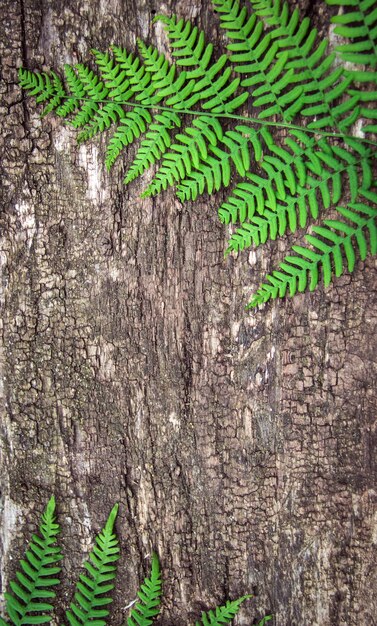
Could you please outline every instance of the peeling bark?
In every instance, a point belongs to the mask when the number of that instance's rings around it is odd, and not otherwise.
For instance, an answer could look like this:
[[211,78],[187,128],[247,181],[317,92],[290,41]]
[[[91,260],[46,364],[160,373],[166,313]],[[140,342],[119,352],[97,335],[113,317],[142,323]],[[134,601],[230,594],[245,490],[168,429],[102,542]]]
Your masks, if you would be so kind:
[[[17,67],[60,67],[66,62],[88,61],[90,48],[106,49],[110,42],[133,49],[137,35],[166,49],[162,28],[150,26],[154,12],[176,13],[203,26],[212,40],[221,39],[209,2],[134,3],[129,0],[44,2],[0,0],[2,152],[2,213],[1,217],[2,317],[1,527],[0,540],[3,591],[51,493],[55,493],[63,529],[64,579],[59,616],[77,578],[82,557],[115,501],[121,502],[118,529],[123,550],[112,623],[122,623],[123,608],[134,598],[138,582],[148,567],[144,557],[154,548],[159,552],[163,568],[165,599],[161,624],[179,625],[195,618],[201,610],[250,591],[256,596],[244,607],[234,624],[249,625],[257,617],[273,611],[277,626],[376,624],[376,475],[375,442],[376,363],[375,359],[376,299],[375,259],[369,259],[328,289],[269,304],[263,310],[246,313],[243,306],[267,269],[276,264],[288,244],[284,242],[223,262],[226,233],[216,218],[217,198],[205,198],[183,208],[171,193],[141,201],[139,182],[126,188],[121,184],[130,154],[108,176],[103,165],[104,139],[77,148],[74,133],[52,118],[40,120],[34,103],[26,100],[17,86]],[[324,33],[327,28],[326,10],[318,2],[300,4],[304,13],[312,14]]]

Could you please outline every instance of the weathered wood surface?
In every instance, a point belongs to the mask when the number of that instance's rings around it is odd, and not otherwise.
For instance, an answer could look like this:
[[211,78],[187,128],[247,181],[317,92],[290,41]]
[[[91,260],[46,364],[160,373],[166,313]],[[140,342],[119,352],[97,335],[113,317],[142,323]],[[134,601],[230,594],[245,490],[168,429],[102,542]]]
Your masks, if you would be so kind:
[[[154,12],[175,12],[202,25],[214,41],[220,34],[208,2],[74,1],[0,0],[2,150],[2,349],[1,496],[2,518],[0,549],[4,587],[50,493],[56,494],[66,556],[63,603],[68,601],[83,555],[116,499],[121,505],[118,526],[123,551],[113,624],[122,622],[122,608],[134,598],[138,579],[147,569],[146,557],[153,547],[160,553],[165,581],[164,626],[188,623],[203,609],[249,591],[255,594],[235,623],[245,625],[268,612],[274,612],[277,626],[376,624],[376,367],[376,279],[374,259],[359,264],[355,274],[337,281],[336,286],[245,313],[244,305],[264,272],[281,258],[286,242],[236,259],[222,260],[227,233],[217,220],[218,197],[183,206],[169,193],[152,200],[139,200],[140,183],[123,187],[126,158],[108,175],[103,167],[104,138],[77,148],[74,133],[52,117],[41,121],[33,100],[26,100],[17,86],[17,67],[61,67],[64,62],[88,61],[91,47],[106,49],[110,41],[133,49],[137,35],[166,49],[162,27],[150,24]],[[328,23],[322,4],[301,5],[323,28]]]

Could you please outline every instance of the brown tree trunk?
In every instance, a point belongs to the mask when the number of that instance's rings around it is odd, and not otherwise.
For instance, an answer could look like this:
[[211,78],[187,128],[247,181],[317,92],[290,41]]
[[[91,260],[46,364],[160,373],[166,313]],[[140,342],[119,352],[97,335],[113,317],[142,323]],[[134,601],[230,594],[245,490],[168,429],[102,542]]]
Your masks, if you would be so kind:
[[[171,191],[154,199],[140,200],[141,182],[124,187],[121,180],[133,150],[109,174],[104,170],[104,138],[77,147],[76,133],[51,116],[41,121],[34,101],[25,99],[17,84],[17,67],[61,69],[63,63],[88,62],[91,48],[106,50],[111,42],[134,50],[136,36],[162,47],[166,46],[162,25],[152,26],[154,12],[174,13],[196,21],[214,42],[220,33],[209,2],[169,1],[163,5],[129,0],[81,1],[0,0],[2,150],[2,371],[1,552],[3,591],[51,493],[56,495],[65,556],[62,606],[68,604],[84,553],[116,500],[120,502],[119,531],[123,551],[112,623],[122,623],[124,606],[134,599],[138,582],[148,569],[147,555],[155,548],[161,557],[164,581],[163,626],[188,623],[198,617],[201,610],[248,592],[255,594],[234,623],[246,626],[271,611],[277,626],[376,625],[376,487],[375,438],[376,365],[375,360],[376,288],[375,261],[370,258],[328,289],[269,304],[261,310],[245,312],[244,306],[266,270],[281,258],[287,242],[258,251],[256,262],[245,253],[237,259],[222,260],[227,234],[215,215],[220,196],[182,206]],[[329,19],[321,3],[300,5],[326,33]]]

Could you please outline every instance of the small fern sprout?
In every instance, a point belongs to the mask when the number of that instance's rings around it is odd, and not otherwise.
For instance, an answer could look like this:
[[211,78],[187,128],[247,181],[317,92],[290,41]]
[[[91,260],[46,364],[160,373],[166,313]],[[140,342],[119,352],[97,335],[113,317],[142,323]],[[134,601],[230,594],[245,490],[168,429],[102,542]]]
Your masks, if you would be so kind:
[[[26,624],[43,624],[51,621],[53,607],[50,601],[57,595],[51,588],[59,584],[60,580],[55,576],[62,570],[57,564],[63,558],[60,549],[56,544],[57,537],[60,531],[60,527],[55,521],[55,500],[53,495],[48,503],[39,528],[39,535],[34,534],[25,555],[25,559],[20,561],[21,569],[16,572],[16,579],[10,582],[10,591],[5,593],[6,603],[6,610],[13,626],[20,626]],[[4,626],[8,623],[0,617],[0,626]]]
[[153,552],[152,556],[150,577],[146,578],[137,593],[139,600],[135,605],[130,612],[130,616],[127,620],[127,626],[151,626],[154,620],[158,615],[162,592],[162,586],[159,560],[157,554]]
[[[195,626],[222,626],[231,623],[239,611],[243,602],[253,596],[249,595],[245,595],[233,601],[227,601],[225,605],[216,608],[207,612],[202,612],[201,620],[195,622]],[[271,616],[265,616],[257,626],[262,626],[273,617]]]
[[116,562],[119,558],[119,543],[113,529],[118,510],[118,504],[116,504],[111,511],[104,528],[95,539],[95,544],[87,560],[84,564],[87,574],[81,574],[80,579],[76,586],[76,592],[74,596],[74,600],[70,605],[70,610],[65,613],[71,626],[105,626],[105,619],[110,613],[105,607],[113,601],[107,594],[114,589],[113,581],[116,576]]

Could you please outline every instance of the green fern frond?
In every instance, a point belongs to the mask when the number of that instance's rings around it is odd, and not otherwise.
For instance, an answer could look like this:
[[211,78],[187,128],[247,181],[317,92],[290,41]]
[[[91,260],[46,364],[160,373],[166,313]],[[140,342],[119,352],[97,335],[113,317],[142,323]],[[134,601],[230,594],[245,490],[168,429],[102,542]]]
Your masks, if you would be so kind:
[[[295,109],[296,113],[317,118],[314,122],[308,123],[308,128],[319,129],[328,126],[339,129],[344,133],[356,121],[359,111],[357,107],[358,99],[348,94],[348,87],[352,81],[352,77],[346,76],[343,68],[337,68],[331,71],[335,56],[334,53],[327,55],[328,40],[317,41],[317,30],[311,28],[309,18],[301,19],[297,8],[290,14],[287,2],[282,3],[278,0],[251,0],[253,10],[271,27],[270,36],[279,46],[278,59],[288,54],[288,58],[285,68],[289,71],[293,69],[296,73],[297,89],[302,89]],[[341,97],[342,101],[337,103]]]
[[[259,246],[269,239],[273,240],[285,234],[288,228],[291,232],[295,232],[299,226],[305,228],[309,215],[314,219],[318,217],[321,205],[326,209],[341,199],[345,175],[348,179],[352,200],[356,199],[360,192],[369,190],[372,184],[371,151],[366,149],[355,141],[349,140],[349,146],[354,152],[348,151],[338,146],[330,146],[322,140],[322,150],[308,151],[309,159],[306,166],[317,176],[307,175],[305,187],[297,186],[296,195],[287,194],[284,199],[274,199],[269,186],[265,179],[258,179],[252,175],[248,175],[249,181],[240,183],[219,210],[220,220],[225,223],[241,221],[241,225],[230,238],[225,255],[231,252],[237,252],[251,246]],[[262,195],[265,188],[266,198]]]
[[174,110],[184,109],[189,110],[199,99],[198,94],[191,95],[196,81],[192,79],[188,81],[186,77],[186,72],[177,73],[177,69],[174,64],[170,64],[164,55],[159,53],[153,46],[147,47],[142,41],[138,41],[138,47],[143,58],[146,71],[150,72],[156,92],[153,100],[155,104],[165,99],[165,104],[172,107],[173,111],[164,110],[154,115],[154,118],[143,141],[124,181],[127,184],[139,176],[147,169],[162,157],[171,145],[171,129],[181,126],[180,116]]
[[273,616],[271,615],[266,615],[258,622],[257,626],[265,626],[265,624],[269,621],[273,619]]
[[80,579],[76,586],[76,592],[74,596],[74,600],[70,605],[70,610],[65,613],[71,626],[106,626],[105,618],[109,615],[109,611],[104,607],[111,603],[112,599],[107,595],[114,587],[113,581],[116,575],[116,562],[119,558],[119,543],[113,529],[118,510],[117,503],[111,511],[104,528],[96,538],[94,546],[84,566],[87,571],[87,575],[81,574]]
[[121,122],[126,119],[127,115],[121,106],[115,102],[113,103],[107,103],[98,110],[90,121],[77,136],[78,144],[88,140],[98,133],[100,133],[109,128],[112,124]]
[[81,99],[85,97],[85,92],[84,85],[78,77],[73,67],[69,64],[65,64],[64,67],[65,81],[69,91],[70,96],[67,96],[56,110],[57,115],[63,118],[67,118],[79,107]]
[[[211,194],[214,189],[218,190],[221,185],[228,186],[230,179],[230,163],[233,162],[239,175],[253,181],[257,202],[258,212],[262,213],[267,199],[272,210],[276,208],[278,199],[285,199],[288,191],[294,195],[299,184],[305,185],[307,166],[304,161],[303,155],[313,156],[314,138],[310,137],[300,131],[292,131],[292,135],[305,144],[303,148],[290,137],[286,142],[291,151],[276,145],[269,131],[264,127],[257,131],[243,125],[235,127],[235,131],[228,131],[221,140],[228,148],[229,153],[217,147],[210,148],[217,158],[210,157],[192,172],[189,179],[184,180],[178,187],[178,197],[182,200],[195,200],[198,195],[206,190]],[[263,173],[267,174],[267,178],[248,172],[251,163],[258,164]],[[248,189],[251,190],[251,182]]]
[[[173,57],[178,58],[177,65],[190,68],[184,75],[190,80],[195,79],[194,84],[190,89],[189,107],[200,100],[202,110],[217,113],[222,112],[228,114],[243,104],[248,98],[247,91],[233,97],[239,85],[239,79],[230,80],[232,70],[229,66],[223,71],[224,67],[227,62],[226,55],[222,55],[218,61],[210,65],[213,49],[212,44],[205,45],[204,34],[188,22],[181,20],[177,22],[176,17],[168,18],[164,16],[157,16],[156,20],[161,20],[165,24],[173,49]],[[209,144],[214,150],[218,140],[223,134],[219,121],[214,118],[201,115],[181,133],[174,138],[180,142],[172,145],[154,179],[142,197],[153,195],[191,174],[191,169],[199,164],[199,158],[207,159]]]
[[202,612],[202,616],[200,621],[195,621],[195,626],[222,626],[231,622],[239,611],[242,603],[247,599],[251,597],[250,595],[246,595],[234,601],[227,601],[226,604],[213,610],[207,612]]
[[154,621],[155,617],[159,614],[162,590],[162,586],[159,561],[157,554],[153,553],[152,555],[151,570],[150,577],[145,579],[137,594],[140,600],[130,612],[130,616],[127,620],[127,626],[150,626]]
[[147,197],[155,195],[164,189],[189,175],[193,167],[199,166],[200,158],[207,159],[208,153],[208,144],[216,147],[216,145],[223,135],[222,127],[219,121],[214,117],[199,116],[195,119],[190,127],[186,127],[185,133],[177,134],[174,139],[180,143],[175,143],[170,146],[170,151],[165,154],[162,164],[148,188],[143,192],[141,197]]
[[187,78],[187,72],[178,72],[176,64],[171,64],[163,54],[159,53],[157,49],[152,46],[147,46],[140,40],[138,40],[138,46],[140,53],[143,58],[146,71],[150,73],[155,88],[158,95],[158,99],[156,103],[165,99],[167,107],[171,107],[176,110],[189,110],[200,98],[199,94],[193,94],[195,84],[195,80]]
[[[112,49],[117,62],[129,81],[130,90],[126,95],[131,94],[141,105],[123,115],[122,123],[115,132],[109,143],[106,156],[106,166],[110,168],[123,149],[147,130],[147,126],[153,122],[149,109],[159,104],[166,95],[173,96],[178,94],[184,83],[179,77],[174,82],[175,68],[169,65],[164,56],[159,54],[151,47],[147,48],[142,42],[138,42],[142,53],[145,58],[145,63],[141,64],[140,60],[129,54],[124,50],[115,46]],[[159,141],[157,136],[153,134],[146,139],[141,147],[132,166],[130,176],[125,177],[127,182],[133,179],[162,156],[166,149],[167,142]],[[179,125],[177,114],[163,112],[160,116],[158,121],[161,126],[157,131],[161,130],[163,137],[166,130]],[[156,124],[150,128],[153,133],[156,133]],[[158,78],[152,73],[158,68]],[[166,93],[167,83],[170,87]],[[180,97],[176,102],[181,102]]]
[[39,528],[40,535],[34,535],[25,556],[25,560],[20,561],[22,571],[16,572],[17,581],[10,581],[10,592],[5,593],[7,614],[15,626],[20,626],[24,624],[43,624],[51,621],[51,612],[54,608],[48,601],[55,597],[56,593],[50,589],[61,582],[56,576],[62,569],[56,565],[63,558],[59,548],[55,543],[60,530],[59,526],[55,521],[55,500],[52,496],[42,516],[42,522]]
[[266,277],[268,282],[264,283],[258,290],[247,307],[251,308],[266,302],[271,298],[284,297],[287,291],[292,298],[297,292],[304,292],[308,287],[311,292],[318,286],[321,271],[325,288],[329,285],[335,276],[340,277],[347,268],[350,273],[354,270],[357,250],[361,260],[365,260],[369,249],[371,254],[377,254],[377,193],[372,191],[363,191],[359,194],[372,204],[370,205],[363,202],[351,203],[346,207],[337,207],[338,214],[347,220],[323,220],[323,226],[313,226],[312,231],[315,235],[309,234],[304,238],[312,247],[292,246],[296,256],[288,255],[278,268]]
[[51,71],[50,74],[46,73],[32,72],[23,68],[20,68],[18,74],[21,87],[29,92],[31,95],[36,97],[36,102],[39,103],[49,101],[47,105],[42,111],[41,116],[45,116],[53,110],[58,108],[62,101],[67,97],[62,82],[55,72]]
[[189,178],[183,179],[177,190],[177,196],[182,202],[186,200],[195,200],[198,196],[206,191],[210,194],[214,191],[219,190],[222,186],[227,187],[231,179],[231,163],[235,166],[237,171],[240,176],[245,176],[250,166],[250,146],[254,147],[254,156],[256,151],[261,155],[261,143],[256,132],[249,128],[246,128],[247,134],[243,134],[239,130],[245,127],[236,127],[236,131],[227,131],[221,139],[221,143],[228,148],[228,152],[215,145],[210,145],[209,150],[212,154],[207,156],[204,162],[200,162],[195,169],[187,172]]
[[108,89],[108,98],[115,102],[124,103],[133,96],[133,91],[130,87],[130,83],[127,77],[126,71],[111,57],[109,53],[103,53],[95,49],[92,49],[92,53],[95,58],[95,62],[99,69],[106,89]]
[[377,68],[377,8],[375,0],[326,0],[327,5],[340,7],[345,10],[340,14],[331,18],[331,22],[338,25],[335,29],[334,33],[351,41],[351,43],[339,45],[336,49],[340,54],[344,61]]
[[109,91],[91,69],[82,64],[77,64],[75,68],[79,83],[82,87],[85,99],[82,100],[79,105],[80,109],[69,123],[72,127],[79,128],[84,126],[91,122],[100,108],[101,101],[107,97]]
[[152,119],[148,109],[140,107],[136,107],[131,111],[130,111],[122,118],[121,123],[117,128],[113,135],[110,139],[107,148],[105,162],[107,169],[110,169],[124,148],[132,143],[137,138],[146,131],[148,122],[149,124]]
[[226,48],[231,52],[230,59],[236,72],[250,75],[241,81],[241,85],[245,87],[256,87],[252,92],[253,106],[263,108],[257,117],[264,119],[277,114],[282,116],[285,121],[291,121],[300,108],[302,88],[297,86],[294,70],[285,71],[288,55],[283,55],[278,59],[279,46],[272,39],[270,34],[264,34],[263,22],[254,15],[250,17],[245,8],[241,8],[238,0],[213,0],[214,8],[216,12],[220,13],[221,27],[226,29],[226,36],[233,41]]
[[237,96],[233,97],[240,83],[240,79],[231,79],[232,69],[229,65],[225,67],[227,63],[227,57],[224,53],[216,62],[210,65],[214,45],[205,43],[204,33],[187,21],[181,20],[177,22],[176,17],[157,16],[156,20],[162,21],[165,25],[173,49],[172,56],[177,59],[177,66],[192,68],[187,71],[187,79],[196,79],[193,92],[197,94],[203,110],[210,110],[214,113],[231,113],[245,102],[248,97],[248,93],[244,92]]
[[138,177],[147,169],[163,156],[163,154],[168,150],[171,145],[171,137],[169,132],[172,128],[181,126],[180,118],[174,113],[164,111],[160,114],[156,114],[154,118],[157,121],[150,123],[148,132],[146,133],[146,137],[141,143],[139,149],[135,158],[129,169],[124,181],[125,185],[129,183],[133,180]]
[[[317,43],[317,30],[311,28],[308,18],[301,20],[297,9],[290,15],[287,3],[281,4],[280,0],[252,0],[254,17],[249,18],[247,13],[236,0],[214,0],[215,10],[219,12],[223,27],[232,30],[227,30],[227,36],[237,42],[227,45],[231,53],[230,60],[235,66],[235,72],[250,75],[240,83],[248,88],[258,86],[252,93],[254,106],[263,108],[258,117],[264,119],[277,114],[281,115],[284,120],[289,121],[299,113],[303,115],[318,118],[308,124],[308,128],[319,129],[329,126],[345,132],[358,117],[357,98],[348,94],[348,88],[353,78],[349,76],[343,76],[344,70],[340,68],[330,71],[336,55],[326,55],[327,40]],[[272,29],[268,33],[264,33],[264,22]],[[343,95],[342,101],[338,102]]]

